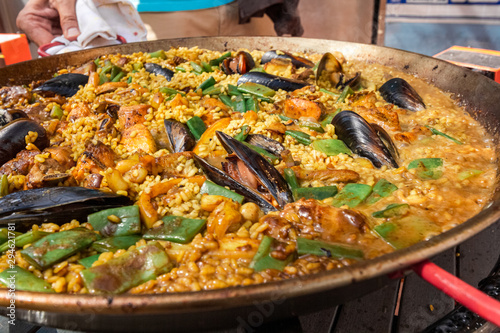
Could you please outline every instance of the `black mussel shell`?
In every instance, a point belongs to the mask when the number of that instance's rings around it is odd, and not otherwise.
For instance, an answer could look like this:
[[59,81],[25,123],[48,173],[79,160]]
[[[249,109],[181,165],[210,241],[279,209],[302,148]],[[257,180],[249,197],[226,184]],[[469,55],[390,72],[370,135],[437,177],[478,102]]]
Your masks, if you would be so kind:
[[187,127],[187,126],[175,120],[165,119],[164,122],[168,139],[170,144],[171,152],[174,153],[183,152],[192,150],[196,143],[196,140]]
[[340,140],[341,140],[355,153],[370,160],[375,167],[379,168],[383,165],[396,168],[398,167],[398,163],[396,161],[396,157],[392,155],[390,151],[383,142],[369,123],[356,113],[351,111],[342,111],[333,118],[332,123],[335,127],[335,133]]
[[302,57],[294,56],[288,52],[284,52],[280,51],[279,53],[275,50],[271,51],[267,51],[262,57],[261,60],[261,64],[264,64],[270,61],[275,58],[279,58],[290,59],[295,67],[300,67],[313,68],[315,64],[311,61],[307,59]]
[[286,149],[281,143],[277,141],[267,137],[261,134],[249,134],[244,141],[255,146],[257,146],[277,156],[280,156],[282,152]]
[[76,94],[80,88],[80,86],[83,86],[87,84],[89,77],[86,75],[74,73],[69,73],[67,74],[62,74],[45,82],[39,86],[34,89],[33,88],[33,92],[50,95],[55,94],[67,97],[70,97]]
[[284,208],[285,205],[294,201],[292,193],[289,188],[287,183],[277,169],[272,166],[268,161],[255,151],[228,135],[220,131],[216,131],[216,134],[219,140],[228,153],[233,153],[249,167],[252,172],[258,177],[260,181],[267,189],[276,200],[280,208]]
[[236,73],[240,74],[244,74],[246,73],[255,67],[255,62],[252,56],[248,52],[244,51],[239,51],[234,58],[227,58],[222,61],[220,65],[221,70],[227,75],[231,75]]
[[45,130],[40,124],[28,118],[19,118],[19,119],[12,121],[0,129],[0,165],[2,165],[15,157],[20,151],[25,149],[26,145],[25,137],[30,131],[38,133],[38,137],[33,144],[41,151],[49,146],[49,139]]
[[144,63],[144,67],[147,72],[154,74],[158,76],[159,75],[163,76],[169,81],[171,80],[175,73],[171,70],[160,65],[153,63]]
[[203,159],[196,155],[193,156],[195,161],[209,179],[215,183],[221,186],[228,187],[232,190],[239,194],[244,196],[247,200],[256,203],[260,207],[265,214],[278,210],[270,203],[259,193],[253,189],[246,186],[235,180],[221,170],[210,164]]
[[389,103],[395,104],[401,108],[407,109],[411,111],[420,111],[426,108],[426,107],[421,97],[415,90],[408,82],[401,78],[393,78],[382,85],[379,89],[381,96]]
[[13,121],[14,120],[21,118],[29,118],[27,114],[24,112],[20,110],[16,109],[0,109],[0,127],[4,126]]
[[83,223],[87,221],[87,216],[92,213],[106,209],[134,204],[132,200],[125,196],[121,196],[100,191],[81,187],[48,187],[15,192],[0,198],[0,225],[6,225],[9,223],[15,223],[17,230],[30,228],[34,224],[49,222],[59,224],[70,222],[72,219],[76,219]]
[[309,85],[301,81],[286,78],[273,75],[267,73],[259,72],[248,72],[240,77],[237,83],[238,85],[247,82],[251,82],[263,85],[275,90],[281,89],[287,91],[293,91]]

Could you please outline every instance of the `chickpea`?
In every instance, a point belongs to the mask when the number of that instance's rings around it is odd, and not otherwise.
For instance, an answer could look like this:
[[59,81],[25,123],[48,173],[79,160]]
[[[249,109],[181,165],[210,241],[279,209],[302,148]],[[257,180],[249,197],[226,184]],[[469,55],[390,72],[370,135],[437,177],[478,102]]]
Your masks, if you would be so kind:
[[263,213],[257,204],[250,202],[243,204],[240,209],[240,212],[245,220],[256,222],[264,215]]

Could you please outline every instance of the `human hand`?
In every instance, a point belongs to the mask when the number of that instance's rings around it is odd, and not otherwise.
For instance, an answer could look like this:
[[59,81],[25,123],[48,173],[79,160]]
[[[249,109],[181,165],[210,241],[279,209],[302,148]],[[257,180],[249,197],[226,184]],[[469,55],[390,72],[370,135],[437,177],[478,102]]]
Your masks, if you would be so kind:
[[23,9],[18,15],[16,21],[17,27],[23,31],[28,37],[31,40],[40,46],[41,45],[49,43],[57,36],[64,34],[64,37],[69,40],[75,40],[80,33],[77,20],[75,8],[76,0],[29,0]]

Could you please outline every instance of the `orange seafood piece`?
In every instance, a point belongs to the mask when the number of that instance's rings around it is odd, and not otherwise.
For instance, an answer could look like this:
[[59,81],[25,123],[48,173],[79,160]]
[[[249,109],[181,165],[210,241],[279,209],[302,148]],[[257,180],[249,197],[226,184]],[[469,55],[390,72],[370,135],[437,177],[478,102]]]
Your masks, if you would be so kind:
[[322,114],[322,108],[319,103],[303,99],[297,98],[290,98],[285,101],[284,108],[284,112],[285,116],[292,118],[298,119],[302,117],[311,118],[315,119],[317,121],[319,120]]

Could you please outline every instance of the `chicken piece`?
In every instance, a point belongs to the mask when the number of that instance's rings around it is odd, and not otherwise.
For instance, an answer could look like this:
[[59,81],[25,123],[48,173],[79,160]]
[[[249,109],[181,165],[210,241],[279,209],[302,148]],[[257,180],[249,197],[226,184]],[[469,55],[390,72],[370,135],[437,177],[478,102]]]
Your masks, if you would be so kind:
[[0,175],[10,175],[8,174],[17,175],[27,175],[34,164],[34,157],[40,153],[39,151],[35,150],[23,150],[17,154],[15,158],[7,162],[0,167]]
[[292,169],[299,180],[316,180],[336,182],[341,182],[345,183],[350,182],[354,182],[359,179],[359,175],[357,172],[350,170],[342,170],[330,168],[325,170],[306,170],[298,166],[293,166]]
[[21,86],[13,86],[11,87],[4,87],[0,89],[0,100],[4,107],[9,107],[14,105],[18,103],[22,103],[31,99],[31,93],[25,88]]
[[267,73],[279,76],[286,77],[290,77],[295,72],[291,59],[275,58],[270,61],[264,64],[264,69]]
[[156,158],[156,167],[158,172],[163,178],[180,177],[185,177],[186,175],[181,172],[177,171],[178,161],[179,157],[183,156],[187,159],[193,159],[193,152],[188,151],[186,152],[182,152],[170,154]]
[[108,146],[100,142],[99,141],[96,145],[92,144],[87,144],[85,152],[79,157],[76,166],[72,172],[73,177],[79,182],[83,181],[88,174],[99,174],[100,172],[105,170],[109,167],[114,167],[115,163],[114,164],[115,155],[112,149]]
[[96,67],[97,67],[93,60],[88,62],[75,69],[71,70],[71,73],[76,73],[86,75],[90,75],[90,73],[95,72],[96,72]]
[[204,107],[206,110],[211,111],[217,108],[218,106],[222,111],[226,112],[229,112],[230,108],[223,103],[223,102],[218,99],[214,98],[205,98],[200,102],[200,106]]
[[147,154],[151,154],[157,151],[156,144],[152,135],[144,124],[136,124],[126,129],[122,132],[122,137],[120,143],[125,147],[127,151],[132,152],[137,152],[141,151]]
[[398,131],[402,130],[399,121],[398,113],[393,110],[393,105],[385,105],[387,106],[372,108],[367,108],[362,106],[358,106],[354,107],[354,111],[364,118],[370,123],[375,123],[377,124],[386,130]]
[[143,104],[141,105],[125,106],[121,106],[117,113],[120,124],[126,129],[133,126],[137,124],[141,124],[145,122],[145,117],[148,113],[148,109],[152,106]]
[[46,111],[45,109],[45,105],[41,103],[36,103],[34,104],[29,106],[23,109],[23,111],[27,114],[29,118],[39,123],[52,119],[50,116],[50,111]]
[[276,215],[276,213],[268,214],[261,219],[261,223],[267,223],[270,227],[264,232],[280,240],[289,241],[289,229],[297,229],[300,235],[306,235],[334,242],[348,243],[352,235],[362,235],[367,229],[364,216],[354,210],[337,208],[333,206],[322,204],[313,199],[306,200],[302,199],[294,203],[286,205],[284,209]]
[[97,87],[95,90],[95,94],[98,95],[105,93],[115,92],[118,88],[125,88],[129,85],[125,82],[105,82]]
[[93,114],[90,108],[87,104],[83,103],[77,103],[69,112],[67,119],[70,121],[73,121],[79,118],[86,117],[87,117]]
[[26,177],[26,181],[25,185],[26,189],[31,189],[56,185],[60,182],[64,181],[70,177],[70,174],[66,172],[75,164],[71,156],[71,150],[66,147],[52,147],[43,152],[50,152],[50,157],[47,158],[42,162],[35,161],[34,165],[30,170]]

